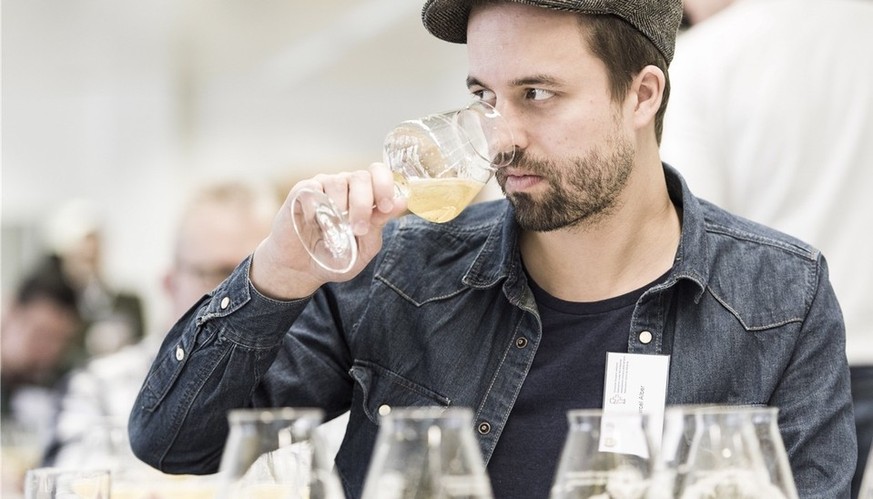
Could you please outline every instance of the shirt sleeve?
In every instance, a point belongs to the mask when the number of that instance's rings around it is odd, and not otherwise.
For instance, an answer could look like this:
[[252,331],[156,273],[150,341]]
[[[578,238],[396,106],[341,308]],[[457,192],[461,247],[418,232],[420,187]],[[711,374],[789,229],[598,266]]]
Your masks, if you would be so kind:
[[311,300],[277,301],[264,296],[256,291],[248,278],[251,258],[247,258],[218,288],[195,304],[169,331],[140,390],[129,419],[129,435],[132,449],[138,458],[163,472],[203,474],[217,471],[228,429],[226,416],[229,409],[253,406],[253,394],[271,366],[290,327]]
[[848,498],[857,454],[848,366],[845,353],[845,332],[840,308],[828,278],[827,262],[819,255],[818,282],[809,312],[806,316],[794,354],[770,405],[779,407],[780,428],[790,460],[799,497],[821,497]]

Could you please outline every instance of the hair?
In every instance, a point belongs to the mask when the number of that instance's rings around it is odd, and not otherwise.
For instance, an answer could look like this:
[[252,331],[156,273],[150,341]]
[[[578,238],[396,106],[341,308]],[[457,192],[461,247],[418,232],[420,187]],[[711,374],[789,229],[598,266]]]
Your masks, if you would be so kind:
[[176,230],[175,257],[178,258],[179,250],[182,239],[181,235],[188,229],[189,220],[193,214],[205,206],[219,206],[236,212],[250,214],[253,220],[262,221],[268,227],[280,205],[277,193],[268,185],[252,181],[240,179],[224,179],[211,182],[195,191],[185,203]]
[[665,84],[661,104],[655,116],[655,127],[656,141],[660,143],[663,127],[663,121],[670,93],[670,84],[667,60],[658,48],[644,35],[631,25],[619,17],[612,15],[593,15],[579,14],[580,25],[588,28],[587,40],[592,53],[604,62],[607,69],[611,93],[614,100],[621,101],[627,93],[634,77],[646,66],[651,65],[659,68],[665,76]]
[[[669,64],[665,57],[652,41],[626,21],[615,15],[591,14],[578,13],[580,29],[584,27],[589,29],[586,39],[593,54],[604,62],[606,67],[613,99],[618,102],[623,100],[630,88],[633,78],[646,66],[653,65],[659,68],[665,75],[665,86],[660,107],[655,116],[655,128],[656,140],[660,144],[663,127],[663,121],[670,92],[670,83],[668,71]],[[479,6],[504,3],[508,0],[472,0],[471,9]]]
[[243,211],[249,211],[270,221],[278,208],[277,194],[267,186],[259,183],[238,179],[228,179],[213,182],[201,188],[193,194],[186,204],[186,211],[190,211],[202,205],[212,204],[235,207]]
[[57,256],[52,255],[45,258],[30,274],[23,278],[17,288],[15,297],[18,304],[25,305],[41,299],[45,299],[70,312],[79,320],[81,316],[78,307],[78,294],[62,270],[60,261]]

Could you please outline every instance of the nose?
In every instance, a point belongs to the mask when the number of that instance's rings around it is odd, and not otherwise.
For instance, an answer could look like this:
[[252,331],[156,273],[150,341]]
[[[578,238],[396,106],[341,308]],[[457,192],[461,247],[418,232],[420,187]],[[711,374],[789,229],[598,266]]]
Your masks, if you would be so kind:
[[509,102],[504,100],[496,103],[495,108],[501,116],[509,133],[511,136],[510,143],[512,151],[522,150],[526,148],[528,139],[527,134],[524,128],[521,113],[518,109]]

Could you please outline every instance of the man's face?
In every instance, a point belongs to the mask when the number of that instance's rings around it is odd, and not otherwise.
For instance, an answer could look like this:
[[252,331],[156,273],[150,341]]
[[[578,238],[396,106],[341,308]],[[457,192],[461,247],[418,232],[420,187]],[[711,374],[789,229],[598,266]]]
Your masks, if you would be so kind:
[[634,161],[633,130],[623,105],[612,100],[605,65],[590,52],[575,15],[512,3],[502,3],[476,8],[470,16],[467,41],[470,66],[469,82],[471,91],[497,106],[498,110],[510,121],[518,148],[514,164],[497,172],[497,181],[516,209],[516,216],[523,229],[544,231],[590,223],[615,208],[632,170]]
[[47,298],[38,297],[26,303],[16,303],[7,311],[3,322],[2,341],[2,361],[4,374],[8,372],[25,379],[37,380],[44,375],[57,369],[80,324],[74,312]]
[[177,245],[175,266],[165,280],[165,286],[170,296],[172,307],[171,318],[174,320],[181,316],[205,294],[211,291],[227,277],[243,259],[253,252],[261,240],[269,231],[269,220],[259,219],[250,212],[213,203],[201,206],[188,215],[183,224]]

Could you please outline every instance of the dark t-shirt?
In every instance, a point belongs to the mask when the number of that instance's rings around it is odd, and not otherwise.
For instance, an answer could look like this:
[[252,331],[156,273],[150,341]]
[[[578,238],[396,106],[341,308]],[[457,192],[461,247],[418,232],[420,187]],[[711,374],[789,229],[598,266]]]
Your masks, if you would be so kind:
[[648,286],[621,296],[601,301],[581,303],[564,301],[549,295],[528,278],[541,316],[543,335],[532,365],[487,467],[496,499],[532,499],[547,498],[568,429],[567,410],[602,407],[603,389],[607,352],[627,352],[628,333],[635,303]]

